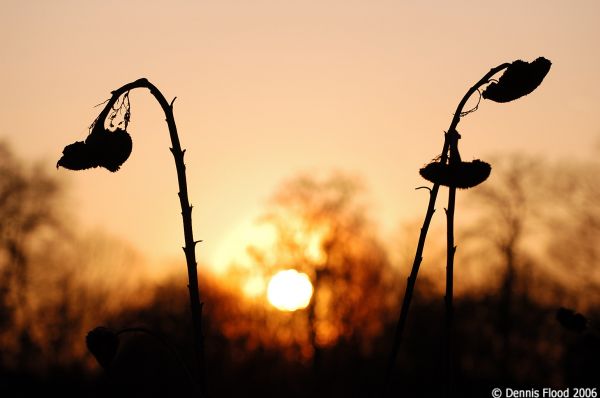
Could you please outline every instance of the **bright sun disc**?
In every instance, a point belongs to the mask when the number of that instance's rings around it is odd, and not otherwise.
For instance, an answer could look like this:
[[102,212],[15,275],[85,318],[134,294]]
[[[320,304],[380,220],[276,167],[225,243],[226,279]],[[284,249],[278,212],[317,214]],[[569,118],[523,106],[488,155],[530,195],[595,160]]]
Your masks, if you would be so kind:
[[307,275],[292,269],[278,272],[270,279],[267,290],[267,297],[269,301],[273,306],[282,311],[294,311],[308,307],[313,292],[313,287]]

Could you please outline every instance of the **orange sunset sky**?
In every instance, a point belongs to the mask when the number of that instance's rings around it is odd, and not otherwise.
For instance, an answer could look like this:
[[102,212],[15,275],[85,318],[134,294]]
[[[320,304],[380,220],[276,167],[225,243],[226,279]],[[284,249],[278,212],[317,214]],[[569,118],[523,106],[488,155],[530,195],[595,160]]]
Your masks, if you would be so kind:
[[9,142],[20,157],[42,161],[68,185],[68,206],[84,228],[105,230],[132,243],[151,260],[183,259],[181,248],[183,241],[175,172],[164,115],[152,96],[143,89],[131,92],[133,154],[115,175],[103,169],[80,172],[53,169],[65,145],[83,139],[100,109],[93,107],[109,98],[112,89],[146,76],[169,100],[176,96],[175,116],[186,159],[195,237],[205,241],[196,249],[199,263],[219,263],[254,238],[241,231],[258,216],[279,183],[302,172],[318,175],[337,170],[359,175],[367,188],[371,214],[384,233],[391,235],[402,221],[424,216],[426,194],[413,188],[424,184],[417,170],[438,154],[456,105],[467,89],[493,66],[518,59],[531,60],[543,55],[554,63],[542,86],[529,96],[505,105],[482,100],[479,111],[464,118],[459,126],[463,159],[486,158],[494,154],[517,152],[557,159],[573,156],[590,157],[599,155],[600,127],[600,1],[329,1],[239,1],[14,1],[0,0],[0,88],[0,138]]

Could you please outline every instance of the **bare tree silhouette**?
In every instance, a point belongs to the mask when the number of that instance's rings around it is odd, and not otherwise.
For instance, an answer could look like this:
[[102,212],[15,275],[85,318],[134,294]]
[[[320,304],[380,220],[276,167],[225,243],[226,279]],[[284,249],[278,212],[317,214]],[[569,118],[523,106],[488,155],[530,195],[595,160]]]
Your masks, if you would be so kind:
[[[19,346],[21,355],[17,362],[24,361],[34,346],[31,334],[34,320],[29,316],[31,303],[28,297],[32,278],[31,261],[33,237],[42,235],[44,230],[59,228],[61,224],[57,205],[60,192],[59,183],[42,171],[41,167],[28,168],[15,158],[6,143],[0,143],[0,224],[0,340],[17,338],[17,341],[3,341],[8,346]],[[0,363],[8,361],[9,349],[0,358]],[[2,332],[19,330],[20,337]]]
[[261,221],[275,230],[275,242],[267,247],[250,246],[250,252],[257,265],[271,273],[287,268],[294,268],[309,275],[315,291],[308,307],[305,311],[308,339],[312,351],[311,359],[313,372],[317,378],[322,377],[325,350],[343,341],[355,348],[357,353],[371,350],[370,341],[383,331],[396,296],[393,287],[395,276],[383,245],[379,241],[360,197],[361,188],[357,180],[342,174],[336,174],[329,178],[319,180],[311,176],[300,176],[283,183],[275,194]]

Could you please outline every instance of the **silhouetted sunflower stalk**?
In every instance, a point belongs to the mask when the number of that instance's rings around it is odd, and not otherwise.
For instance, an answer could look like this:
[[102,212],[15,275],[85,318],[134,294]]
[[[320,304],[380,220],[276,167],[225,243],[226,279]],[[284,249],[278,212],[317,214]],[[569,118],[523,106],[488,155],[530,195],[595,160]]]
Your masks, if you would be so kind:
[[[461,137],[456,128],[461,118],[478,109],[481,98],[501,103],[515,100],[530,93],[540,85],[551,67],[551,61],[541,57],[530,63],[519,60],[509,63],[505,63],[493,68],[468,90],[458,105],[445,136],[442,152],[438,158],[420,170],[421,176],[434,184],[429,190],[430,196],[424,221],[421,230],[411,272],[407,280],[407,284],[397,325],[387,369],[384,391],[388,392],[396,359],[401,343],[412,296],[422,258],[427,232],[435,210],[435,204],[440,185],[447,186],[449,190],[448,205],[446,209],[447,227],[447,250],[445,308],[445,353],[444,357],[445,391],[447,396],[452,396],[453,357],[452,353],[453,317],[453,290],[454,256],[456,249],[454,242],[454,221],[456,192],[457,188],[466,189],[474,187],[485,181],[491,173],[491,165],[480,160],[469,162],[462,162],[458,148],[458,141]],[[470,98],[476,91],[479,95],[477,106],[464,112],[463,109]],[[492,78],[502,71],[504,71],[497,81]],[[482,86],[487,86],[484,90],[480,91]]]
[[[192,208],[189,203],[184,158],[185,150],[181,149],[173,112],[173,105],[174,99],[169,103],[158,89],[146,79],[142,78],[127,84],[115,90],[94,122],[86,139],[66,146],[57,165],[72,170],[80,170],[98,167],[103,167],[115,173],[128,158],[132,149],[132,140],[126,130],[130,119],[129,91],[138,88],[147,88],[159,103],[165,114],[172,146],[170,149],[174,157],[177,174],[185,244],[183,248],[186,259],[188,272],[190,304],[194,330],[193,331],[198,367],[198,382],[204,391],[204,344],[202,332],[202,306],[198,284],[197,265],[195,254],[195,246],[200,241],[195,241],[193,235],[191,214]],[[115,125],[115,121],[122,120]]]

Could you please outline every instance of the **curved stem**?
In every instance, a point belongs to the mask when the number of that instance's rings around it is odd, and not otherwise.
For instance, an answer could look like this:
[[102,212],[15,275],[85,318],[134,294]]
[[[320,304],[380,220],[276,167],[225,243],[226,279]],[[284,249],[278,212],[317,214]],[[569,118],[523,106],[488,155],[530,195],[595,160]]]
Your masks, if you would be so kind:
[[201,390],[205,392],[204,349],[204,339],[202,333],[202,306],[198,284],[197,265],[195,254],[195,246],[198,241],[194,241],[191,215],[193,207],[189,204],[184,155],[185,151],[181,147],[173,114],[172,103],[169,104],[159,89],[146,79],[142,78],[123,86],[112,92],[112,96],[107,102],[97,121],[103,124],[111,109],[121,95],[136,88],[147,88],[159,103],[165,114],[172,146],[170,149],[173,155],[176,167],[179,189],[178,195],[180,200],[185,245],[183,249],[185,254],[188,273],[188,286],[193,324],[194,339],[198,366],[198,377]]
[[[419,269],[423,258],[422,256],[427,234],[431,220],[435,211],[435,204],[439,188],[439,184],[434,184],[430,192],[430,197],[426,213],[421,230],[411,272],[408,278],[399,318],[396,327],[393,344],[390,356],[388,361],[384,389],[384,394],[388,393],[390,386],[392,373],[394,369],[397,356],[402,340],[406,321]],[[502,70],[508,67],[511,63],[505,63],[493,68],[468,90],[458,105],[450,125],[448,132],[455,131],[460,120],[462,111],[468,100],[480,87],[489,82],[490,78]],[[443,148],[441,154],[440,163],[444,164],[448,161],[449,139],[446,133]]]

